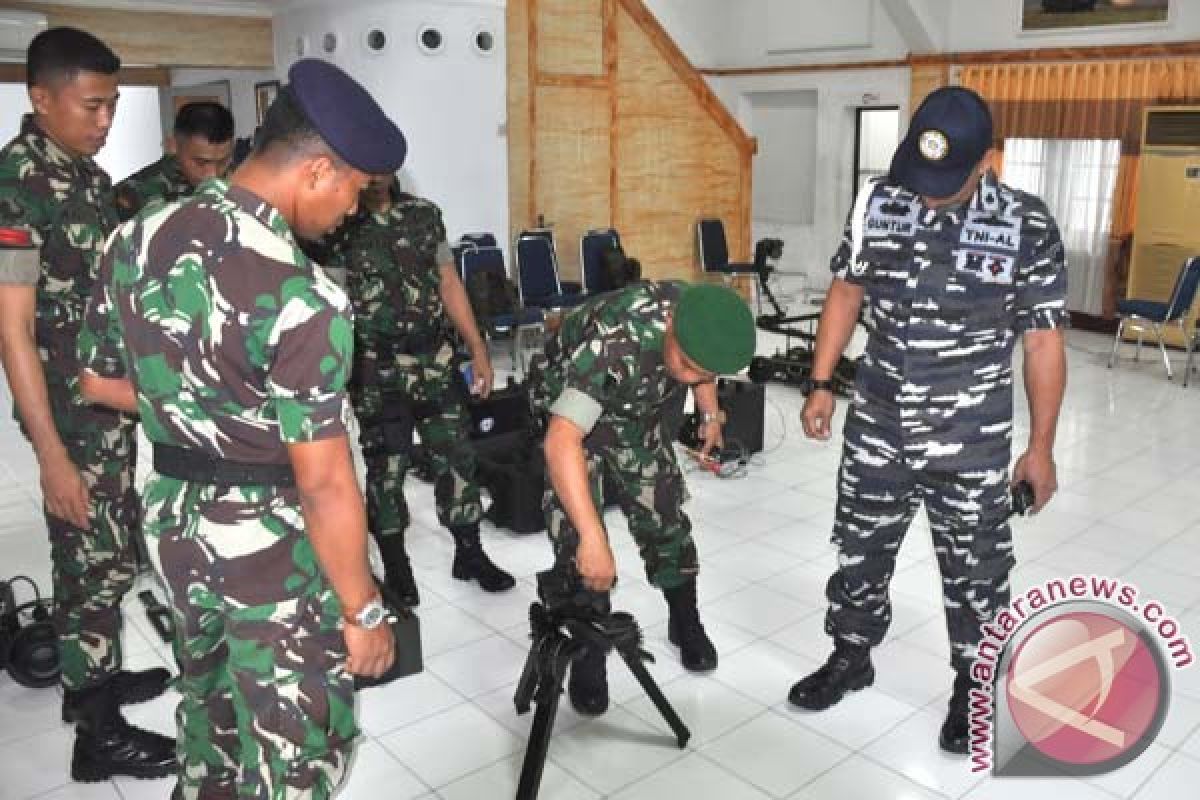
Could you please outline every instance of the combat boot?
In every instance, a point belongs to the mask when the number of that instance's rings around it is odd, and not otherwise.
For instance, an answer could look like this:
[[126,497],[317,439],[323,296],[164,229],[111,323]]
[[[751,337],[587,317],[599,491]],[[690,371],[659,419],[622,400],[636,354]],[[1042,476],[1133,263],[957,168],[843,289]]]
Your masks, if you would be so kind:
[[794,685],[789,694],[789,702],[798,707],[815,711],[825,710],[840,701],[847,691],[855,691],[872,685],[875,675],[874,669],[869,657],[869,648],[836,640],[834,651],[823,666]]
[[969,743],[969,722],[970,690],[976,685],[968,671],[963,671],[956,675],[953,691],[948,707],[948,712],[939,735],[939,746],[946,752],[962,755],[967,754]]
[[79,716],[71,766],[71,776],[74,781],[89,783],[104,781],[116,776],[127,776],[140,779],[162,778],[173,774],[177,768],[175,739],[136,727],[128,723],[120,713],[115,696],[108,692],[107,684],[82,691],[77,697]]
[[700,620],[697,606],[696,579],[692,577],[678,587],[664,590],[669,609],[668,638],[671,643],[680,648],[681,661],[686,670],[693,672],[707,672],[716,668],[718,661],[717,653]]
[[593,645],[588,646],[584,654],[574,661],[570,669],[568,685],[568,695],[573,707],[579,714],[587,716],[599,716],[607,711],[609,704],[609,697],[606,673],[606,662],[607,652],[604,648]]
[[488,557],[481,544],[478,524],[447,526],[455,540],[456,550],[452,567],[452,574],[454,578],[465,581],[476,580],[482,589],[488,592],[501,592],[515,587],[515,580],[512,575],[496,566]]
[[[104,683],[105,691],[115,696],[116,703],[120,706],[136,704],[149,701],[163,694],[171,679],[171,672],[164,668],[154,668],[141,671],[119,670]],[[81,702],[86,698],[87,690],[69,690],[64,690],[62,709],[62,722],[73,724],[79,722],[83,713]]]
[[384,567],[385,585],[396,602],[405,607],[415,607],[419,605],[419,595],[409,558],[406,552],[403,533],[375,537]]

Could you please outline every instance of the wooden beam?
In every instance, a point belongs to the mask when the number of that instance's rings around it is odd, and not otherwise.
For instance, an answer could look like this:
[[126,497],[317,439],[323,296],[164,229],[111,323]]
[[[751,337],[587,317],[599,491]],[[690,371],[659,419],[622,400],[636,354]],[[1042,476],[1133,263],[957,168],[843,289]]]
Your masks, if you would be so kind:
[[987,63],[1054,62],[1090,60],[1111,60],[1200,56],[1200,40],[1149,44],[1045,48],[1016,50],[972,51],[909,56],[908,61],[911,65],[932,65],[936,64],[959,65]]
[[788,65],[736,68],[716,68],[700,70],[702,74],[718,77],[754,76],[765,75],[788,74],[896,68],[910,67],[910,59],[832,63],[826,64]]
[[6,7],[37,12],[46,15],[50,26],[69,26],[88,31],[108,44],[125,63],[169,67],[273,68],[274,64],[272,20],[268,18],[122,10],[25,2],[7,2]]
[[619,157],[618,96],[616,80],[618,53],[617,12],[616,0],[604,0],[603,11],[603,50],[604,74],[609,86],[609,190],[610,208],[609,225],[615,227],[619,211],[618,161]]
[[596,76],[573,74],[539,72],[536,77],[536,85],[542,87],[586,88],[597,89],[608,89],[611,84],[610,77],[603,75]]
[[700,102],[703,109],[710,115],[741,151],[753,152],[753,143],[739,123],[710,88],[699,71],[694,67],[642,0],[618,0],[620,5],[650,38],[656,48],[678,76]]
[[[150,86],[165,87],[170,86],[170,77],[169,70],[157,67],[126,67],[121,69],[118,75],[119,85],[126,86]],[[25,65],[21,63],[6,63],[0,65],[0,82],[9,83],[25,83],[27,75]]]
[[[537,154],[538,150],[537,131],[537,99],[538,87],[535,79],[538,73],[538,9],[537,0],[528,0],[527,11],[528,36],[527,40],[528,54],[527,66],[528,74],[528,126],[530,146],[528,185],[528,205],[525,226],[536,225],[537,185]],[[513,256],[515,265],[515,250]]]

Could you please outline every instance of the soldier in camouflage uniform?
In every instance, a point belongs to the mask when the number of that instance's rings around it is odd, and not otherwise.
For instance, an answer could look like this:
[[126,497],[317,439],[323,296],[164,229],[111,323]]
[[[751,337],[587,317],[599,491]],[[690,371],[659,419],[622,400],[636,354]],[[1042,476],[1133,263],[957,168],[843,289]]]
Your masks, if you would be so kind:
[[295,236],[319,237],[339,224],[372,173],[399,167],[405,139],[364,90],[339,69],[323,61],[300,60],[265,120],[254,153],[231,179],[209,181],[187,201],[146,211],[119,229],[108,247],[80,341],[84,395],[93,401],[138,411],[154,448],[154,470],[144,491],[146,534],[152,558],[165,577],[180,637],[179,788],[182,798],[330,798],[345,773],[356,731],[352,674],[380,676],[392,662],[392,638],[367,559],[365,517],[346,434],[350,410],[345,390],[352,363],[353,323],[347,297],[301,252]]
[[37,454],[50,542],[64,693],[63,718],[79,725],[71,771],[77,780],[96,780],[119,774],[149,777],[168,774],[174,767],[173,740],[127,725],[117,706],[152,699],[163,692],[171,674],[162,668],[136,673],[122,670],[120,604],[137,574],[132,539],[138,522],[137,499],[133,490],[135,421],[131,416],[79,404],[75,342],[106,237],[117,222],[109,177],[91,158],[103,145],[115,111],[119,61],[103,43],[78,29],[58,28],[41,33],[30,45],[27,67],[33,113],[23,120],[20,134],[0,152],[0,223],[5,241],[22,246],[0,252],[0,349],[17,419]]
[[440,210],[432,202],[397,191],[394,175],[376,177],[360,201],[361,211],[323,244],[330,266],[346,270],[346,287],[355,311],[355,371],[350,393],[361,428],[360,440],[367,469],[366,490],[369,528],[379,547],[387,584],[400,602],[415,606],[420,600],[403,539],[410,520],[403,482],[412,462],[412,435],[415,428],[432,457],[438,518],[454,537],[456,548],[451,574],[459,580],[477,580],[484,590],[497,593],[514,587],[513,576],[493,565],[481,545],[479,527],[482,514],[474,448],[470,443],[464,384],[447,322],[452,323],[470,354],[475,384],[471,390],[485,397],[491,390],[493,372],[488,355],[448,247]]
[[818,332],[812,387],[802,416],[806,434],[827,439],[834,400],[828,381],[866,300],[868,338],[846,422],[833,541],[839,548],[839,570],[829,579],[826,630],[835,640],[835,652],[824,667],[793,686],[790,701],[818,711],[874,681],[869,649],[881,642],[892,618],[887,593],[899,547],[915,512],[924,502],[941,571],[953,666],[958,676],[940,743],[949,752],[966,753],[969,671],[984,624],[1009,602],[1009,573],[1014,563],[1009,525],[1008,473],[1012,427],[1012,351],[1022,337],[1032,426],[1028,448],[1014,466],[1014,479],[1031,482],[1039,510],[1056,490],[1051,446],[1065,383],[1064,338],[1066,278],[1063,247],[1056,224],[1040,199],[1003,185],[986,166],[993,130],[987,105],[973,92],[955,87],[934,92],[919,109],[885,179],[864,188],[851,213],[844,240],[832,263],[834,279]]
[[226,108],[215,102],[196,102],[186,104],[179,109],[163,157],[120,182],[116,187],[116,204],[122,221],[127,221],[151,203],[169,203],[188,196],[205,180],[225,175],[230,166],[233,148],[234,119]]
[[[715,376],[741,371],[753,355],[755,336],[753,318],[745,303],[731,291],[719,286],[644,282],[590,301],[569,314],[532,367],[530,385],[535,405],[549,415],[544,448],[548,483],[543,505],[556,560],[551,572],[540,577],[543,599],[549,607],[561,606],[571,596],[594,608],[608,609],[608,592],[615,579],[615,567],[601,516],[602,479],[614,482],[614,493],[639,548],[649,582],[663,590],[670,610],[669,639],[680,648],[683,665],[694,672],[715,669],[718,656],[700,621],[696,601],[697,556],[689,519],[681,507],[687,494],[672,442],[664,435],[663,414],[691,385],[698,410],[705,415],[704,453],[722,444]],[[585,714],[602,714],[608,703],[604,652],[594,648],[573,664],[568,693],[576,709]],[[551,586],[570,589],[546,591]]]

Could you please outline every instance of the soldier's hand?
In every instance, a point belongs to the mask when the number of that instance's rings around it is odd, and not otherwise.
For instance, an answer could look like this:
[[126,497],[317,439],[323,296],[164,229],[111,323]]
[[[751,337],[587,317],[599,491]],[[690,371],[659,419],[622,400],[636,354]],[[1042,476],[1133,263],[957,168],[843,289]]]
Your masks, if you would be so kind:
[[720,451],[724,446],[723,431],[722,426],[719,421],[714,419],[704,424],[701,429],[702,439],[702,446],[700,452],[702,456],[708,457],[713,450]]
[[391,626],[385,623],[371,630],[355,625],[345,625],[344,634],[348,652],[347,669],[350,673],[366,677],[377,678],[384,674],[391,666],[395,658],[394,645]]
[[471,388],[471,392],[485,399],[489,396],[494,384],[494,373],[490,360],[486,354],[480,354],[472,359],[474,382]]
[[1028,482],[1033,487],[1035,501],[1029,513],[1036,514],[1047,504],[1057,490],[1056,467],[1051,452],[1038,449],[1028,449],[1016,462],[1013,469],[1012,482],[1017,483],[1023,480]]
[[810,392],[805,401],[801,416],[802,426],[807,437],[820,440],[829,440],[831,433],[831,427],[835,404],[835,399],[832,392],[825,390],[815,390]]
[[87,487],[78,469],[65,453],[42,462],[40,468],[40,483],[47,512],[53,516],[66,521],[78,528],[85,529],[89,528],[89,495]]
[[616,564],[606,538],[602,537],[582,537],[576,553],[576,568],[586,588],[594,591],[605,592],[612,588],[616,574]]

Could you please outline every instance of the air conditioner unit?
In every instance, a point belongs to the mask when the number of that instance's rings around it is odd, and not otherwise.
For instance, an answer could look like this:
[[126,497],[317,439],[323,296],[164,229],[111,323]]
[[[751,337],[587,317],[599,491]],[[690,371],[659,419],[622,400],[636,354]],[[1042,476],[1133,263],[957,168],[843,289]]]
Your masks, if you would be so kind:
[[36,35],[47,29],[48,25],[47,17],[40,13],[6,9],[0,9],[0,59],[24,61],[28,46]]

